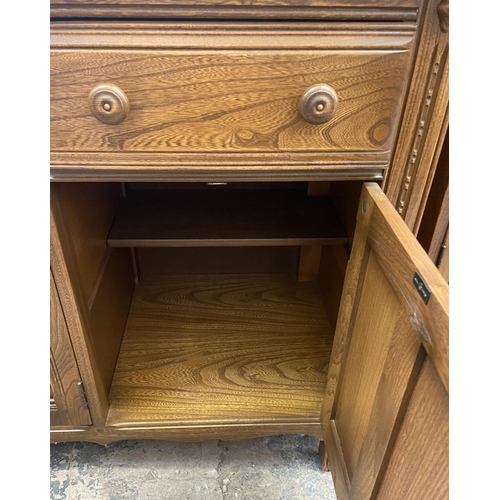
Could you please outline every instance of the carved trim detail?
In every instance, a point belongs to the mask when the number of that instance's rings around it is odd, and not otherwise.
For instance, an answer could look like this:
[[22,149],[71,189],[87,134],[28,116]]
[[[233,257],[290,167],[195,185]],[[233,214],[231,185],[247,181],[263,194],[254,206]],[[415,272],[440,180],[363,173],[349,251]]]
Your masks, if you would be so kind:
[[421,109],[411,150],[411,154],[407,163],[404,177],[404,182],[401,189],[397,205],[398,214],[403,215],[405,204],[418,164],[418,160],[429,127],[429,120],[432,116],[432,110],[439,86],[442,76],[442,61],[447,59],[448,46],[439,55],[438,50],[438,46],[436,46],[432,58],[433,62],[430,73],[428,77],[427,88],[421,108]]
[[443,0],[437,5],[437,10],[441,31],[446,33],[449,32],[449,0]]

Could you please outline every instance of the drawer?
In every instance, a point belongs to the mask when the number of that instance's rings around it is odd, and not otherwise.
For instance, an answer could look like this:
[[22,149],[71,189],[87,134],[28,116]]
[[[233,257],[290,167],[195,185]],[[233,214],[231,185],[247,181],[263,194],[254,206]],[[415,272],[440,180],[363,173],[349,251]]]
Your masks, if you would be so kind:
[[[148,28],[117,26],[112,30],[81,26],[79,30],[54,29],[51,56],[51,152],[77,155],[66,157],[66,162],[77,161],[85,153],[85,164],[123,162],[139,164],[186,163],[186,158],[207,158],[207,154],[226,155],[224,161],[266,162],[266,158],[288,162],[324,161],[327,153],[330,162],[380,164],[387,160],[397,132],[408,77],[414,31],[406,27],[380,27],[372,30],[346,25],[333,29],[330,25],[276,26],[218,30],[216,25],[156,25]],[[118,123],[108,123],[111,112],[103,110],[102,103],[111,103],[112,110],[128,107]],[[89,96],[93,90],[104,85],[111,94],[101,93],[97,101]],[[315,122],[325,106],[334,110],[333,115]],[[326,92],[310,97],[318,87]]]

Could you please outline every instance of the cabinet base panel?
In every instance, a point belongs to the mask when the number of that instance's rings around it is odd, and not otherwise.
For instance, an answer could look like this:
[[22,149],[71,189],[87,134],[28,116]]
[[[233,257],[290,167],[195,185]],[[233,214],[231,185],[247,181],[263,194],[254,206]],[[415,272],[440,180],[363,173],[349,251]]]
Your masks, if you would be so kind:
[[323,440],[319,419],[318,422],[300,423],[283,423],[275,422],[267,424],[240,424],[217,426],[175,426],[132,428],[119,428],[110,426],[100,429],[91,427],[87,428],[59,429],[51,429],[50,440],[53,443],[61,442],[84,441],[104,445],[117,441],[133,439],[145,439],[166,440],[199,442],[212,439],[231,440],[249,439],[253,438],[284,434],[308,434]]

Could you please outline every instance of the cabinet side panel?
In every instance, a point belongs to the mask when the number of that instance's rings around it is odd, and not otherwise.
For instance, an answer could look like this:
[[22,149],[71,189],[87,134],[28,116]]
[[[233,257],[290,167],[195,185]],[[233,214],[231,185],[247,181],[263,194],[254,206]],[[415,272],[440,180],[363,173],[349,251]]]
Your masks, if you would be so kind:
[[120,188],[118,183],[63,183],[51,185],[56,194],[63,212],[65,225],[71,235],[78,271],[80,284],[85,300],[89,301],[100,272],[103,260],[106,255],[106,240],[116,209],[120,196]]
[[[118,323],[111,328],[102,328],[92,311],[100,302],[99,296],[109,270],[108,266],[114,262],[106,242],[107,236],[120,196],[120,185],[99,183],[61,183],[51,185],[51,265],[55,281],[57,285],[69,332],[82,377],[94,425],[98,426],[104,424],[108,408],[108,395],[111,369],[107,360],[109,345],[103,339],[114,338],[113,342],[119,346],[123,329],[117,332]],[[109,309],[106,313],[111,321],[116,320],[115,312],[124,307],[128,308],[128,303],[122,300],[123,291],[117,287],[108,291]],[[122,286],[124,282],[119,280],[117,285]],[[129,255],[130,270],[132,265]]]
[[106,261],[104,270],[90,310],[90,318],[93,334],[94,347],[104,383],[107,391],[109,391],[124,332],[135,283],[130,250],[125,248],[110,249],[109,257]]
[[74,353],[71,344],[66,324],[54,281],[51,272],[50,281],[50,359],[51,397],[51,414],[50,419],[51,425],[66,426],[78,426],[91,425],[90,415],[86,403],[78,386],[81,380]]
[[61,183],[52,185],[52,193],[61,212],[60,222],[68,236],[65,259],[71,254],[74,263],[72,284],[82,299],[81,306],[88,321],[90,341],[105,393],[109,391],[134,287],[134,277],[130,251],[126,249],[111,249],[107,247],[107,238],[120,198],[120,185],[116,183]]

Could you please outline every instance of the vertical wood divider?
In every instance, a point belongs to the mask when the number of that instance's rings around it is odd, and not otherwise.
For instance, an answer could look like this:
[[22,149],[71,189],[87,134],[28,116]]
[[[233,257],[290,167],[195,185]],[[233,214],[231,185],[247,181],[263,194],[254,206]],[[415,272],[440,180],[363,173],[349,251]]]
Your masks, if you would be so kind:
[[[322,245],[305,245],[301,247],[297,277],[297,282],[314,281],[317,279],[321,260]],[[330,189],[331,185],[330,181],[312,181],[308,183],[308,196],[328,196],[330,193]]]

